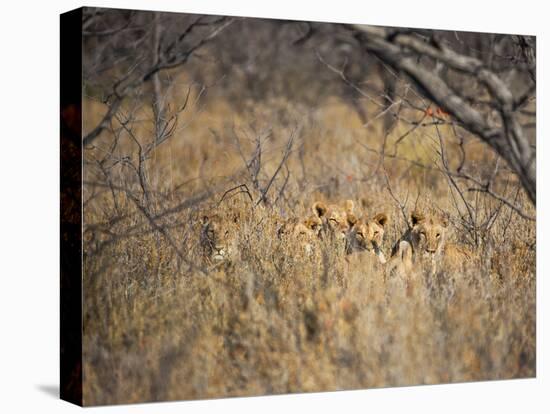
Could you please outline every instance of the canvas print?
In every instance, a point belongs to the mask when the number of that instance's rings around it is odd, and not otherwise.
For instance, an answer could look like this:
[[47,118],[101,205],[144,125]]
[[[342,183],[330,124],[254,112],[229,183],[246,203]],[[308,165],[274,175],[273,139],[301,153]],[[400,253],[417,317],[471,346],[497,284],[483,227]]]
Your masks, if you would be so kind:
[[[536,38],[530,35],[468,32],[99,8],[84,8],[72,13],[73,30],[62,16],[62,35],[78,29],[77,41],[62,50],[62,80],[78,78],[62,95],[62,165],[73,165],[73,179],[62,183],[62,209],[82,214],[81,221],[73,220],[74,235],[62,225],[62,332],[74,328],[62,343],[62,391],[83,405],[98,405],[360,389],[535,377],[536,373]],[[63,97],[74,93],[79,102],[65,106]],[[66,293],[82,291],[82,302]],[[63,72],[63,62],[77,69]],[[69,227],[71,215],[62,216]]]

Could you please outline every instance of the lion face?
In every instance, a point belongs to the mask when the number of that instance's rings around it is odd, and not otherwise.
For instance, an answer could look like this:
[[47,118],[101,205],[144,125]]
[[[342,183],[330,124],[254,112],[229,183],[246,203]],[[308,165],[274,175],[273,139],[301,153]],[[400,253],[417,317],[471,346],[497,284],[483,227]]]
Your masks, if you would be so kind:
[[333,204],[327,206],[321,202],[314,203],[313,210],[317,217],[322,220],[324,227],[335,237],[340,240],[344,240],[351,227],[356,220],[356,218],[353,212],[354,204],[352,200],[346,200],[343,206]]
[[319,216],[311,215],[306,218],[302,220],[294,227],[294,231],[295,235],[301,236],[316,237],[320,237],[320,233],[322,228],[322,222]]
[[314,214],[302,219],[291,219],[284,223],[278,230],[278,234],[279,238],[293,237],[297,239],[305,252],[309,254],[313,252],[314,248],[313,247],[315,241],[319,239],[321,235],[322,225],[322,220],[315,214]]
[[352,249],[363,251],[368,251],[372,252],[378,256],[382,262],[386,262],[381,249],[384,235],[385,227],[388,221],[388,216],[384,213],[380,213],[369,219],[365,216],[359,219],[354,223],[350,233],[350,242]]
[[287,221],[279,228],[277,233],[279,237],[286,236],[295,236],[301,238],[306,238],[319,237],[322,226],[322,222],[319,217],[315,216],[308,216],[307,218],[301,219],[294,218]]
[[366,216],[358,220],[353,226],[352,233],[353,240],[356,246],[363,250],[371,250],[381,247],[384,235],[384,228],[388,220],[386,213],[380,213],[369,220]]
[[448,223],[446,219],[430,215],[415,212],[411,214],[412,231],[411,229],[411,241],[413,248],[416,253],[424,254],[432,257],[437,254],[441,253],[444,247],[446,232]]
[[206,257],[214,261],[222,261],[230,258],[235,252],[234,242],[235,243],[234,233],[230,222],[217,214],[209,216],[204,216],[202,220],[202,225],[200,239],[201,246]]

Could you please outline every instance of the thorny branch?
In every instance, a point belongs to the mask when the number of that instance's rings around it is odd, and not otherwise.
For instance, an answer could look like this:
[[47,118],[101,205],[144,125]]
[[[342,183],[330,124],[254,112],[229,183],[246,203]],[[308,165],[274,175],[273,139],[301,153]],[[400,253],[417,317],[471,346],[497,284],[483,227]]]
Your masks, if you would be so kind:
[[[113,90],[107,111],[100,122],[83,138],[84,147],[90,145],[108,125],[110,121],[115,115],[124,101],[133,90],[151,81],[155,84],[156,75],[162,71],[184,65],[192,55],[221,33],[225,29],[234,22],[234,18],[221,18],[206,22],[196,22],[180,34],[177,40],[164,47],[160,34],[155,29],[158,23],[158,15],[151,23],[152,27],[151,31],[146,31],[143,37],[153,36],[152,44],[155,49],[154,60],[148,62],[144,59],[136,59],[135,64],[130,67],[126,74],[113,84]],[[213,26],[212,30],[197,41],[192,46],[182,47],[183,40],[193,33],[193,29],[200,26]],[[119,34],[119,29],[110,35]],[[165,53],[158,53],[163,49]]]
[[[519,121],[516,106],[519,101],[526,100],[524,96],[514,96],[510,88],[500,77],[477,58],[459,54],[433,36],[425,40],[414,31],[357,25],[343,26],[352,32],[355,38],[365,50],[375,55],[398,71],[403,72],[412,80],[422,94],[447,112],[463,127],[477,136],[496,151],[509,165],[518,176],[531,202],[535,204],[536,196],[535,148],[529,141]],[[469,77],[486,89],[491,99],[491,106],[497,109],[499,119],[497,123],[470,103],[457,89],[452,88],[441,73],[441,65]],[[435,67],[419,64],[421,58],[428,58],[437,63]]]

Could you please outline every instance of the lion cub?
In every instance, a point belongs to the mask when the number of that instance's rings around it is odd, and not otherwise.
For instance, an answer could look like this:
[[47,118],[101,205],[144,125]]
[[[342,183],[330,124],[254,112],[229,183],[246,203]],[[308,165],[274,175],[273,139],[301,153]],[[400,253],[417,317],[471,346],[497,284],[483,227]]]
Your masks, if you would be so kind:
[[411,227],[399,240],[393,247],[390,263],[392,268],[397,267],[406,272],[414,270],[416,264],[424,259],[428,259],[432,267],[432,271],[435,270],[435,265],[439,263],[456,268],[471,258],[471,253],[465,248],[452,243],[447,243],[446,241],[448,222],[446,218],[440,217],[434,214],[426,214],[417,212],[413,212],[410,217],[411,223]]
[[354,221],[347,238],[347,253],[349,254],[355,251],[366,251],[371,252],[376,255],[382,264],[386,264],[386,259],[381,249],[383,241],[385,227],[388,222],[388,216],[384,213],[380,213],[369,219],[366,214],[362,217]]
[[313,253],[315,241],[321,237],[322,221],[318,215],[314,205],[312,209],[314,213],[302,219],[296,218],[289,219],[280,226],[277,231],[277,234],[280,239],[290,237],[299,240],[301,246],[305,253],[309,254]]
[[334,204],[327,205],[322,202],[317,202],[313,204],[313,209],[318,217],[322,220],[324,232],[329,234],[339,240],[345,240],[349,231],[354,223],[357,219],[354,213],[354,201],[348,199],[342,205]]
[[339,242],[344,241],[349,230],[356,219],[353,213],[354,204],[352,200],[346,200],[342,206],[335,204],[327,205],[320,201],[316,201],[311,207],[312,214],[304,218],[294,218],[286,221],[277,231],[279,238],[291,236],[296,239],[300,240],[302,248],[309,254],[313,253],[315,243],[325,235],[328,234]]

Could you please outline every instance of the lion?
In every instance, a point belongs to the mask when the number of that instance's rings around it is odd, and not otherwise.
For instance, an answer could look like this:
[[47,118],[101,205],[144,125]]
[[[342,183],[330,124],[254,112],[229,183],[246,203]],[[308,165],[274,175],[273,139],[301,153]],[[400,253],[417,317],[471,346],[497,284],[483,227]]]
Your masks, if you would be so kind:
[[230,260],[233,258],[236,252],[236,243],[237,225],[239,221],[239,214],[230,214],[228,218],[219,213],[215,213],[211,215],[204,215],[201,221],[200,246],[205,258],[213,262],[218,262]]
[[357,219],[354,213],[354,201],[348,199],[342,205],[332,204],[327,206],[325,203],[319,201],[313,204],[313,209],[316,215],[322,220],[324,232],[329,234],[339,240],[345,240],[349,231],[354,223]]
[[388,222],[388,216],[384,213],[377,213],[374,217],[369,219],[366,214],[362,217],[354,221],[347,237],[348,244],[347,249],[347,253],[350,254],[355,251],[366,251],[371,252],[376,255],[382,264],[386,264],[386,259],[381,249],[383,241],[385,227]]
[[300,237],[300,236],[315,237],[320,237],[320,233],[322,226],[322,221],[318,217],[314,216],[308,216],[305,218],[293,218],[289,219],[282,224],[277,231],[278,237],[290,235]]
[[434,214],[426,214],[418,212],[413,212],[410,217],[411,226],[393,247],[391,257],[391,268],[399,267],[403,271],[408,272],[415,269],[417,263],[426,259],[431,263],[433,272],[435,264],[442,263],[445,267],[449,266],[455,269],[471,259],[471,253],[467,248],[446,241],[448,226],[448,221],[445,217],[441,217]]
[[321,232],[323,224],[318,212],[316,203],[314,203],[312,207],[312,214],[303,218],[292,218],[284,222],[282,226],[279,227],[277,234],[280,239],[285,238],[292,237],[299,240],[303,249],[308,254],[312,254],[314,247],[314,243],[321,238]]

